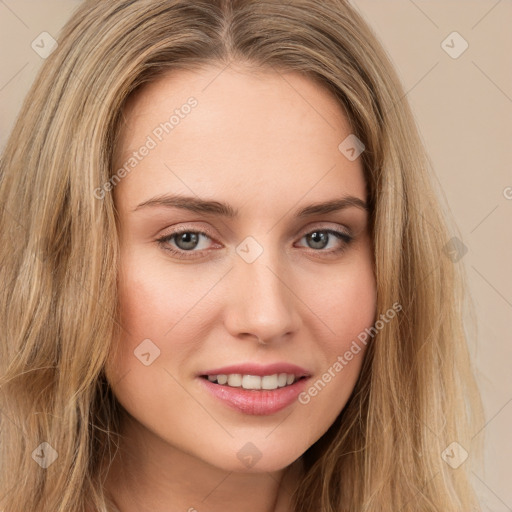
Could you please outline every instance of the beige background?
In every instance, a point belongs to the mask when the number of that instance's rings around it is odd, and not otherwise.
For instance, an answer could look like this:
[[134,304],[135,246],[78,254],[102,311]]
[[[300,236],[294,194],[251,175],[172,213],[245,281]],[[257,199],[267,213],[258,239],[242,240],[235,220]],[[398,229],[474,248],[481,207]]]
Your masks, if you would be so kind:
[[[471,346],[479,384],[484,398],[487,421],[481,432],[487,442],[485,471],[473,474],[474,484],[480,496],[484,510],[496,512],[512,511],[512,445],[510,438],[512,419],[512,342],[510,322],[512,318],[512,166],[512,64],[510,54],[512,47],[512,0],[352,0],[374,28],[399,71],[440,183],[459,230],[452,234],[460,237],[469,250],[459,263],[466,266],[473,298],[478,311],[479,337],[477,346]],[[60,29],[78,4],[79,0],[0,0],[0,148],[3,148],[22,101],[43,61],[31,48],[31,42],[44,30],[57,39]],[[470,46],[457,58],[450,57],[440,45],[455,30]],[[447,42],[452,52],[460,49],[463,42],[452,37]]]

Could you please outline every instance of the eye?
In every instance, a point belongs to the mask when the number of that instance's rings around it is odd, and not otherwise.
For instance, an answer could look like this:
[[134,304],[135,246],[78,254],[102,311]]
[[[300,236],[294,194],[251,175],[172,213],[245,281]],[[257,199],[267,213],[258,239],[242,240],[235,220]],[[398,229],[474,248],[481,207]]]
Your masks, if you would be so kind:
[[[305,239],[309,246],[317,252],[325,252],[331,254],[336,254],[344,250],[353,239],[353,237],[347,233],[340,231],[329,229],[318,229],[304,235],[301,239]],[[332,241],[334,245],[332,249]],[[331,244],[330,249],[328,246]]]
[[[208,248],[208,244],[207,240],[213,240],[208,232],[188,229],[183,229],[162,237],[156,240],[164,250],[169,251],[172,255],[182,259],[189,259],[200,257]],[[331,229],[317,229],[302,236],[300,240],[305,239],[309,245],[309,249],[313,252],[329,255],[338,254],[345,250],[353,239],[348,233]]]
[[[211,239],[208,233],[202,231],[188,230],[181,230],[160,238],[157,241],[164,249],[181,258],[187,258],[192,257],[185,253],[199,253],[205,250],[208,244],[200,243],[206,239]],[[171,241],[175,246],[171,245]]]

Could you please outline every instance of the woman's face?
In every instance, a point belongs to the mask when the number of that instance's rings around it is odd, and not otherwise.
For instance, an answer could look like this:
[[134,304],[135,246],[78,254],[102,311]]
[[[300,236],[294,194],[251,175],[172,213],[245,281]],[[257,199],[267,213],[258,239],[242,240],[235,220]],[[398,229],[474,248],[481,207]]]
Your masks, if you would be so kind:
[[315,83],[295,73],[259,72],[211,67],[196,71],[174,71],[143,89],[127,104],[125,120],[115,158],[117,179],[104,187],[113,189],[119,215],[121,254],[119,285],[122,334],[106,371],[116,397],[130,415],[131,428],[144,438],[158,441],[163,456],[167,447],[228,471],[274,471],[288,466],[322,436],[346,404],[359,374],[366,346],[352,343],[374,321],[376,296],[362,163],[351,136],[351,127],[336,101]]

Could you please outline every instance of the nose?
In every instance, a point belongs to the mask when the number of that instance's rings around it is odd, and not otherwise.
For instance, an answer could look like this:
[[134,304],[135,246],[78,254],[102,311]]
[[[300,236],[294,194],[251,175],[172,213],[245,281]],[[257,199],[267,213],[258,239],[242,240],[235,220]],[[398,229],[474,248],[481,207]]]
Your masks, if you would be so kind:
[[298,330],[302,321],[297,307],[300,302],[293,292],[293,285],[290,281],[292,273],[285,270],[283,264],[279,265],[278,258],[265,256],[265,251],[256,261],[249,263],[238,257],[235,263],[235,268],[231,271],[228,286],[228,297],[226,301],[225,322],[226,328],[232,336],[240,338],[252,337],[263,344],[273,343],[287,339]]

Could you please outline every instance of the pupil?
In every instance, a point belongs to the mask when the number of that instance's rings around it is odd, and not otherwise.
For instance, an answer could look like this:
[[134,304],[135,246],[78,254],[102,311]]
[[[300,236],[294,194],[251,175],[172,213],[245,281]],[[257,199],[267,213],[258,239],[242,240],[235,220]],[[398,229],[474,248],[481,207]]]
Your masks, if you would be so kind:
[[[188,232],[186,233],[182,233],[178,238],[177,243],[180,248],[185,250],[194,248],[198,241],[198,234],[196,233],[192,233]],[[181,247],[182,243],[186,244],[182,246]]]
[[320,247],[314,247],[317,248],[322,248],[326,246],[327,238],[327,233],[319,232],[313,232],[310,236],[311,241],[312,240],[313,244],[320,244]]

